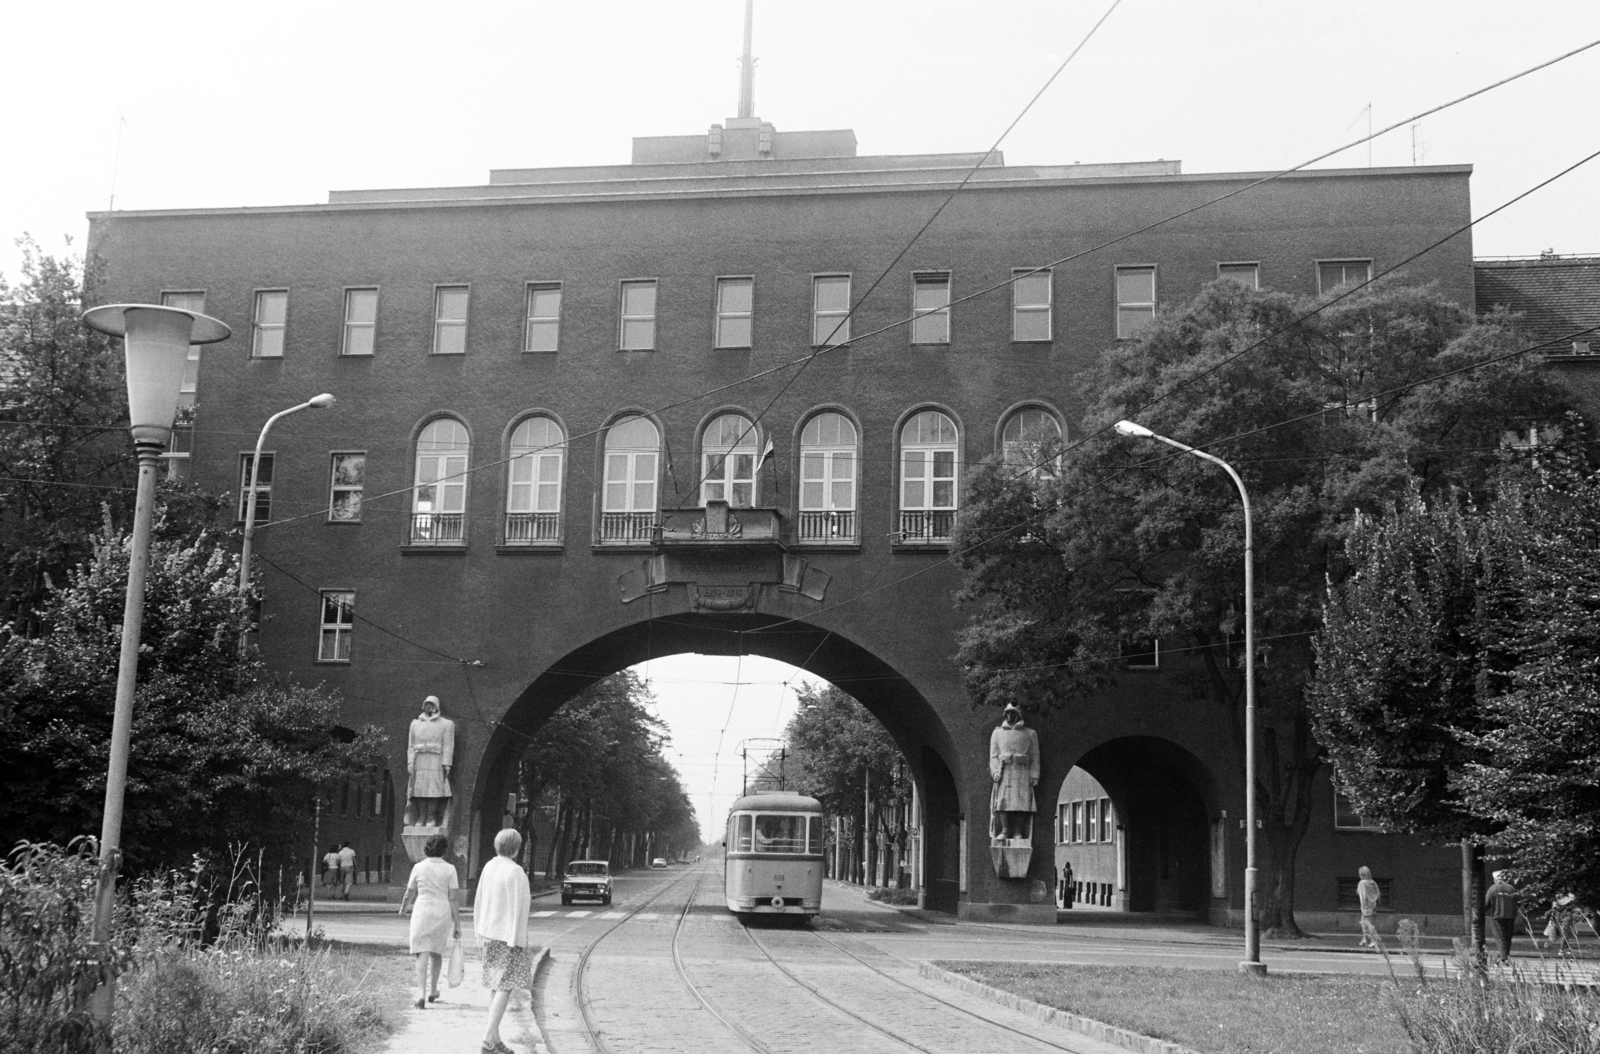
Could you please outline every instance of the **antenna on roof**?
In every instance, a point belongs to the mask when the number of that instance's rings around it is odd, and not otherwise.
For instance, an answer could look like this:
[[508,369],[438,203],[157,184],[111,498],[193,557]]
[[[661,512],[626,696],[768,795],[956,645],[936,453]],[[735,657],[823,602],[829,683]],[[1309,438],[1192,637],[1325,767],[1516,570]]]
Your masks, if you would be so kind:
[[741,72],[738,117],[743,118],[750,118],[754,116],[753,107],[753,73],[754,61],[752,55],[753,0],[746,0],[745,7],[743,50],[741,61]]

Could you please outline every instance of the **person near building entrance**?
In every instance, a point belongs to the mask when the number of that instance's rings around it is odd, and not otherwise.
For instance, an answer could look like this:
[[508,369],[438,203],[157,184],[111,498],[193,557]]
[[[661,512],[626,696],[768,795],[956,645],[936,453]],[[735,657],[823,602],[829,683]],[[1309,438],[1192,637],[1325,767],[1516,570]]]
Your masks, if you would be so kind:
[[440,699],[431,694],[424,699],[422,713],[412,721],[409,729],[407,761],[409,778],[407,794],[406,825],[443,827],[452,795],[449,777],[453,762],[455,723],[442,715]]
[[436,834],[424,844],[424,858],[413,867],[399,912],[403,916],[414,904],[409,933],[409,950],[416,958],[416,977],[418,993],[414,1006],[420,1010],[439,998],[438,982],[444,955],[448,952],[449,941],[460,937],[457,902],[460,888],[455,867],[443,859],[449,847],[447,838]]
[[344,900],[349,901],[350,893],[355,881],[356,853],[348,841],[345,841],[338,853],[342,896]]
[[1361,912],[1360,923],[1362,934],[1360,945],[1366,947],[1379,948],[1379,941],[1375,921],[1375,914],[1380,898],[1380,889],[1373,877],[1369,867],[1363,866],[1359,868],[1359,881],[1357,887],[1357,894]]
[[1063,864],[1061,880],[1061,894],[1059,900],[1064,908],[1072,908],[1075,900],[1074,877],[1072,864],[1068,861]]
[[336,890],[339,885],[340,871],[339,844],[331,844],[329,850],[323,858],[324,867],[322,881],[323,886],[333,886]]
[[1485,910],[1492,923],[1499,942],[1499,963],[1509,963],[1517,913],[1519,892],[1507,879],[1508,871],[1498,870],[1493,873],[1494,882],[1486,892]]
[[510,1049],[500,1039],[499,1027],[513,990],[533,990],[531,953],[528,926],[531,897],[528,876],[515,860],[522,847],[522,836],[514,828],[505,828],[493,839],[497,856],[485,865],[479,877],[474,906],[474,923],[480,944],[484,947],[484,984],[491,992],[488,1025],[480,1050],[486,1054],[510,1054]]

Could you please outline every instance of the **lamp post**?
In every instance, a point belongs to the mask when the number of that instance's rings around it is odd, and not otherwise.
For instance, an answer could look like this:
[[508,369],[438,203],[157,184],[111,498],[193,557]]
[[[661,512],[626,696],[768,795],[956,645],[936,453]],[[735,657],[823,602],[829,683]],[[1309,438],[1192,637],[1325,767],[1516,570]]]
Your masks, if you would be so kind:
[[[93,941],[102,950],[110,936],[116,879],[121,860],[120,840],[132,717],[152,525],[156,477],[161,453],[169,442],[190,344],[211,344],[228,338],[232,331],[222,321],[191,311],[154,305],[124,304],[93,308],[83,315],[84,324],[97,331],[124,338],[131,432],[138,456],[138,479],[102,825],[99,844],[100,862],[93,920]],[[101,1030],[96,1042],[109,1051],[115,982],[109,975],[90,997],[90,1013]]]
[[304,402],[281,411],[269,417],[260,431],[252,459],[250,481],[242,540],[239,583],[241,592],[248,589],[250,578],[250,564],[258,494],[259,471],[263,447],[272,426],[282,418],[309,408],[323,409],[332,406],[336,401],[334,395],[322,393]]
[[1115,429],[1123,435],[1156,440],[1213,463],[1225,470],[1236,485],[1243,505],[1244,529],[1245,688],[1246,696],[1245,725],[1246,791],[1245,960],[1238,964],[1241,972],[1259,975],[1267,971],[1260,959],[1260,941],[1256,915],[1257,869],[1256,756],[1256,711],[1254,665],[1253,564],[1253,537],[1249,498],[1244,482],[1232,466],[1220,458],[1157,433],[1132,421],[1123,420],[1116,423]]

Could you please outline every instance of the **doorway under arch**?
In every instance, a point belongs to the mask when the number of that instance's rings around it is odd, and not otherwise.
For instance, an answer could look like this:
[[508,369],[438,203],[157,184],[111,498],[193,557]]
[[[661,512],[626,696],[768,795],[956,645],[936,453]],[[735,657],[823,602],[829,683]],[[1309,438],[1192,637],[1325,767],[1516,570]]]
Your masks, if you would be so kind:
[[[961,817],[956,771],[960,761],[949,730],[937,711],[911,681],[878,656],[840,634],[809,624],[765,615],[688,613],[642,620],[596,638],[549,664],[512,703],[487,743],[477,773],[472,799],[477,859],[482,859],[503,817],[502,803],[515,788],[518,749],[555,711],[597,681],[645,661],[683,653],[728,656],[760,656],[780,661],[826,680],[855,698],[882,724],[907,761],[922,810],[924,906],[954,913],[958,902]],[[705,818],[714,829],[719,818]]]
[[[1177,912],[1206,915],[1221,862],[1213,858],[1212,818],[1216,815],[1214,780],[1205,765],[1189,751],[1163,738],[1131,735],[1107,741],[1086,752],[1064,778],[1057,800],[1055,831],[1058,904],[1139,912]],[[1071,866],[1070,886],[1063,884],[1067,865]]]

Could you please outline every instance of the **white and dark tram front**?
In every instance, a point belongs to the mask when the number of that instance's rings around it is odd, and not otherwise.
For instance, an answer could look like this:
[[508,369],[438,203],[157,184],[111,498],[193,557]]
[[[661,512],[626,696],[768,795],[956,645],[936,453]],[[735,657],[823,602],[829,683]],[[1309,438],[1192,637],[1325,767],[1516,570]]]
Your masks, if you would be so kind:
[[729,813],[726,831],[724,875],[727,907],[738,916],[782,915],[808,918],[819,915],[824,871],[823,819],[821,802],[797,793],[777,791],[750,795],[736,800]]

